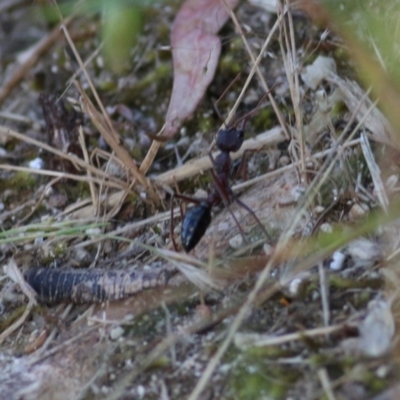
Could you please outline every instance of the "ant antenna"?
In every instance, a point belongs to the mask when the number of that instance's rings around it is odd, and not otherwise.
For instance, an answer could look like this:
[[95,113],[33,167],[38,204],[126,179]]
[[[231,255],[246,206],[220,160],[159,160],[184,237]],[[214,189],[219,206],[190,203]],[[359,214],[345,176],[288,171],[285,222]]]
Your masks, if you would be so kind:
[[223,123],[226,127],[226,121],[222,116],[217,105],[226,94],[228,91],[240,77],[242,73],[238,73],[236,76],[229,84],[225,89],[223,92],[215,102],[213,102],[213,107],[219,119],[224,121]]
[[255,109],[247,113],[239,119],[236,121],[235,128],[239,125],[240,122],[244,120],[243,126],[240,128],[243,130],[245,130],[245,126],[248,118],[259,110],[261,105],[269,94],[270,94],[272,90],[281,84],[282,83],[276,83],[265,93],[258,103]]

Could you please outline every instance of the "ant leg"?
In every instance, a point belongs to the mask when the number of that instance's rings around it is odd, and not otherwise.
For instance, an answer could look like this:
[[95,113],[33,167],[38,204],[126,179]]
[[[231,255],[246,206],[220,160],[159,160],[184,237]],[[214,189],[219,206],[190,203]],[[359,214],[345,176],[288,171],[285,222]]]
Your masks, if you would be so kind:
[[244,242],[247,243],[247,240],[244,232],[239,222],[235,216],[230,206],[231,202],[232,202],[231,199],[234,198],[230,191],[229,187],[227,191],[224,186],[218,178],[213,170],[210,171],[210,172],[214,181],[215,186],[225,206],[228,210],[236,224],[242,237]]
[[234,199],[237,203],[240,206],[246,210],[254,219],[261,228],[263,232],[268,240],[271,240],[271,238],[264,226],[256,215],[254,211],[248,206],[240,200],[239,199],[235,197]]
[[263,96],[258,103],[255,109],[247,113],[238,120],[237,119],[235,127],[242,121],[244,121],[241,129],[244,130],[248,118],[259,110],[263,102],[266,98],[266,97],[270,95],[271,91],[276,87],[280,85],[282,83],[277,83],[270,87],[269,89]]
[[244,150],[240,163],[236,171],[235,172],[235,177],[240,177],[244,180],[247,180],[247,165],[246,163],[247,159],[247,155],[250,153],[254,153],[259,151],[255,149],[247,149],[245,150]]
[[212,164],[212,167],[215,168],[216,166],[215,160],[212,154],[212,150],[210,150],[208,154]]
[[244,243],[245,243],[249,242],[247,241],[245,233],[239,222],[235,216],[229,205],[228,204],[227,208],[229,212],[234,220],[237,226],[242,237]]
[[[174,204],[175,194],[173,194],[171,202],[170,215],[170,238],[173,244],[173,246],[175,251],[178,252],[178,248],[175,240],[174,231]],[[182,218],[182,215],[181,216]]]

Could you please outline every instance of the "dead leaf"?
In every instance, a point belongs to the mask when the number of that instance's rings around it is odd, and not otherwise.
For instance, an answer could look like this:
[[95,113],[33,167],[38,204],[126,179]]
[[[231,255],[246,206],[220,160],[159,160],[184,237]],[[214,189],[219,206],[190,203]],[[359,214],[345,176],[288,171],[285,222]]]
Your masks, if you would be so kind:
[[[173,24],[171,34],[174,74],[174,80],[172,93],[164,127],[162,131],[162,137],[172,138],[183,122],[192,114],[214,76],[217,66],[221,49],[221,40],[216,34],[228,19],[228,13],[223,2],[219,0],[187,0],[183,5],[177,15]],[[233,8],[238,4],[238,0],[226,0],[229,7]]]

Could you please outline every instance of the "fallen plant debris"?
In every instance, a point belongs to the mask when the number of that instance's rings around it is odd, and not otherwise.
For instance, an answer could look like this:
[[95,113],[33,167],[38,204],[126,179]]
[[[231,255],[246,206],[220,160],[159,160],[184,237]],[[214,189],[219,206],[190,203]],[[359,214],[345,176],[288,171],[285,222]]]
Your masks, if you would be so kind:
[[[117,74],[108,68],[99,34],[102,28],[99,5],[93,4],[93,12],[51,4],[18,2],[2,5],[0,30],[8,38],[0,43],[0,87],[0,223],[0,369],[0,391],[6,399],[232,399],[366,399],[395,398],[398,390],[398,344],[399,230],[398,221],[399,163],[396,110],[398,93],[391,54],[385,54],[386,31],[396,31],[395,4],[373,2],[360,8],[345,0],[341,10],[323,2],[246,2],[211,0],[187,0],[180,5],[168,1],[141,6],[143,24],[126,65],[121,65]],[[229,150],[229,171],[221,171],[230,182],[215,186],[221,205],[212,208],[212,221],[189,254],[175,251],[169,235],[181,236],[181,206],[169,211],[174,192],[183,198],[206,198],[212,170],[217,177],[225,164],[215,161],[221,150],[219,132],[228,132],[232,116],[251,114],[235,152]],[[224,207],[227,193],[255,212],[254,216],[234,204]],[[374,12],[381,13],[388,29],[376,29]],[[231,174],[239,165],[246,158],[246,174]],[[51,162],[40,166],[37,160],[48,157]],[[209,157],[215,138],[218,150]],[[378,99],[370,93],[389,94]]]

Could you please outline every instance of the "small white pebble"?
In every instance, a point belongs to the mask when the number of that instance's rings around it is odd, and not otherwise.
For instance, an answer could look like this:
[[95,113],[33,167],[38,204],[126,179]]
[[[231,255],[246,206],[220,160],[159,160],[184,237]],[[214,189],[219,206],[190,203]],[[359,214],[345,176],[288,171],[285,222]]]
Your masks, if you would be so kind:
[[144,386],[140,385],[137,388],[137,393],[139,397],[140,398],[144,398],[146,391]]
[[311,294],[312,301],[315,301],[319,300],[320,296],[320,293],[317,291],[315,289],[312,293],[312,296]]
[[98,56],[97,58],[96,56],[96,60],[95,58],[97,66],[102,69],[103,67],[104,69],[104,60],[102,56]]
[[351,208],[348,215],[351,222],[359,219],[363,217],[366,213],[366,211],[362,205],[355,203]]
[[101,234],[101,229],[99,228],[90,228],[85,231],[86,235],[87,235],[92,237],[97,236]]
[[336,72],[336,64],[333,58],[323,56],[319,56],[313,63],[304,68],[300,75],[304,83],[310,88],[314,90],[316,89],[322,80],[329,76],[330,72]]
[[347,247],[347,251],[350,256],[354,262],[356,267],[370,268],[382,259],[382,253],[379,244],[371,240],[364,238],[358,238],[349,243]]
[[395,324],[393,315],[391,311],[391,303],[385,300],[377,299],[369,302],[368,307],[368,313],[366,317],[362,322],[358,328],[360,333],[360,347],[364,354],[371,357],[378,357],[386,353],[393,345],[392,341],[395,333]]
[[270,244],[266,243],[263,246],[263,250],[266,256],[271,256],[273,252],[273,248]]
[[32,160],[28,163],[30,169],[38,170],[42,169],[44,165],[44,161],[40,158],[36,158]]
[[125,365],[127,368],[131,368],[133,365],[133,363],[131,359],[127,359],[126,361],[125,359]]
[[285,155],[280,157],[278,163],[279,161],[279,166],[285,166],[289,164],[290,162],[290,158],[287,156]]
[[110,333],[110,339],[114,341],[118,339],[124,334],[124,329],[120,326],[116,326],[118,327],[113,328]]
[[328,223],[322,223],[320,227],[320,231],[327,233],[332,233],[333,231],[332,225]]
[[45,195],[47,198],[54,194],[54,190],[52,186],[49,186],[45,188]]
[[290,281],[289,286],[289,291],[291,295],[296,296],[298,293],[300,286],[303,281],[302,277],[297,277]]
[[382,365],[378,367],[375,373],[378,378],[383,379],[387,377],[391,369],[389,365]]
[[324,212],[325,209],[326,208],[320,205],[318,207],[317,205],[314,209],[314,213],[317,214],[322,214],[320,213]]
[[239,249],[242,245],[243,243],[243,239],[241,235],[239,234],[229,240],[229,244],[231,248],[235,249]]
[[301,185],[297,185],[293,187],[290,192],[292,196],[295,201],[298,201],[300,198],[305,192],[305,187]]
[[195,197],[200,198],[207,198],[207,191],[204,191],[206,190],[199,188],[201,189],[196,190],[196,191],[194,195]]
[[100,390],[102,394],[108,394],[109,390],[109,388],[107,388],[107,387],[103,385]]
[[399,179],[398,175],[391,175],[386,181],[386,187],[390,190],[394,189],[397,184]]
[[332,256],[332,260],[329,266],[330,269],[336,271],[338,271],[342,269],[344,262],[345,258],[345,254],[339,251],[335,251]]
[[38,237],[36,237],[34,241],[34,243],[35,245],[39,245],[43,243],[44,241],[44,237],[42,236]]

